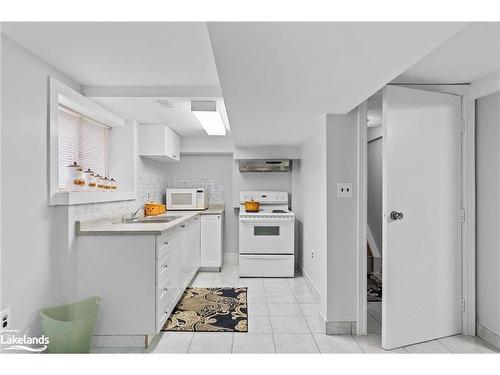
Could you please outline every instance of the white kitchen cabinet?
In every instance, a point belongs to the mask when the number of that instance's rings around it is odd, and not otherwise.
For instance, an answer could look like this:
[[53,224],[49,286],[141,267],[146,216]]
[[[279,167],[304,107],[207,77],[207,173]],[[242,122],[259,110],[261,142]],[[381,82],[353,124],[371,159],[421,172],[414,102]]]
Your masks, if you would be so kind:
[[180,140],[179,135],[172,130],[167,125],[157,124],[153,125],[149,124],[139,125],[139,152],[140,156],[146,157],[162,161],[180,161]]
[[204,268],[221,268],[223,261],[223,216],[220,214],[216,214],[212,215],[201,215],[201,228],[200,232],[201,238],[201,262],[200,266]]
[[181,254],[181,279],[184,284],[191,280],[194,274],[198,270],[200,262],[200,251],[199,218],[195,217],[180,225],[180,238],[182,251]]
[[130,336],[153,335],[159,332],[174,309],[178,301],[198,270],[200,261],[200,253],[199,214],[160,234],[122,235],[81,235],[77,237],[77,295],[82,299],[91,296],[100,296],[101,302],[95,335],[102,337],[126,335]]

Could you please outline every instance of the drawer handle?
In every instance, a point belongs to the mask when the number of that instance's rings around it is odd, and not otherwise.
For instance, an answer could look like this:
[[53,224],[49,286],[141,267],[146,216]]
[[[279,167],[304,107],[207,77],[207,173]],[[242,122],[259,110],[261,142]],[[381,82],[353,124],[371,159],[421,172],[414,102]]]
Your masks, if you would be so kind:
[[165,288],[161,291],[163,292],[160,294],[160,299],[164,297],[163,296],[167,293],[168,289],[169,288]]
[[161,321],[165,320],[167,318],[168,314],[168,310],[164,312],[161,318]]

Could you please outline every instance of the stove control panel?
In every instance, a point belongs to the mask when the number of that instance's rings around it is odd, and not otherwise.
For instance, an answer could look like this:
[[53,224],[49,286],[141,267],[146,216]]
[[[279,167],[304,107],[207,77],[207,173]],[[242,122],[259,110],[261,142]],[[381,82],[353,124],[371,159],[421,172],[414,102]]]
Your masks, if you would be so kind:
[[244,203],[246,201],[252,200],[260,202],[262,204],[287,204],[289,199],[288,192],[280,191],[270,191],[266,192],[262,191],[240,191],[240,203]]

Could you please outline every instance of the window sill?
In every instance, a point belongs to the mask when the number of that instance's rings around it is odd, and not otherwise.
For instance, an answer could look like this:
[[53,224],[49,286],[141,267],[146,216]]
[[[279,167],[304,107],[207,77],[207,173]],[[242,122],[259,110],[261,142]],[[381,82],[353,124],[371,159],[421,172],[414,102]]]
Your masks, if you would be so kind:
[[84,204],[97,203],[132,200],[136,199],[136,191],[119,191],[109,192],[105,191],[89,192],[84,191],[80,192],[56,192],[51,198],[49,204],[51,206],[64,206]]

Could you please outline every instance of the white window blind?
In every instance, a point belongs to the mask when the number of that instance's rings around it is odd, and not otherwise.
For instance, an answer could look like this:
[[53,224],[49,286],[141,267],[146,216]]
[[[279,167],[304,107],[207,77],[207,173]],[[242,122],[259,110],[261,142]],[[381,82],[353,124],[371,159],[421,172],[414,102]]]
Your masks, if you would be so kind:
[[59,181],[59,189],[65,189],[67,178],[67,167],[76,161],[80,165],[86,170],[89,168],[101,176],[108,176],[109,152],[109,128],[95,121],[62,106],[58,107],[58,147]]

